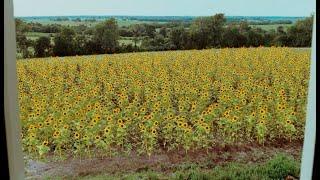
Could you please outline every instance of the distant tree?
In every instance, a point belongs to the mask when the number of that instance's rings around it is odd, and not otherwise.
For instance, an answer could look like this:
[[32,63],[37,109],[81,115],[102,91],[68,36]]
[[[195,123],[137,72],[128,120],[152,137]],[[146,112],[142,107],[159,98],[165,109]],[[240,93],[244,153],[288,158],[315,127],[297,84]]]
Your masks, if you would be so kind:
[[276,31],[273,29],[272,29],[268,31],[264,34],[264,46],[271,46],[275,45],[274,42],[274,40],[276,36]]
[[140,24],[135,24],[129,27],[130,30],[133,34],[134,40],[133,38],[134,43],[134,47],[137,47],[137,42],[140,41],[142,35],[143,37],[145,34],[145,26],[143,26]]
[[27,40],[26,33],[27,32],[31,30],[31,28],[27,23],[22,20],[18,18],[15,18],[16,39],[17,47],[17,52],[21,54],[23,58],[28,58],[32,57],[32,53],[29,50],[29,46],[30,48],[33,44],[33,41],[28,39]]
[[94,22],[98,21],[94,18],[90,18],[92,19],[86,19],[83,21],[90,22]]
[[81,24],[77,26],[74,26],[73,28],[76,34],[83,34],[87,31],[88,27],[85,25]]
[[252,27],[250,27],[248,22],[246,21],[241,21],[239,24],[239,31],[241,34],[245,34],[252,29],[250,28]]
[[119,30],[119,35],[123,37],[133,37],[133,32],[129,29],[126,27],[121,27]]
[[168,38],[164,38],[161,34],[156,34],[154,38],[145,38],[142,42],[142,43],[141,47],[146,50],[151,51],[159,51],[168,50],[170,47],[170,43]]
[[210,43],[210,30],[208,24],[208,18],[206,17],[202,17],[194,20],[190,28],[190,34],[192,41],[192,46],[197,49],[203,49],[207,47]]
[[259,29],[253,29],[248,32],[247,41],[247,46],[250,46],[257,47],[264,44],[264,38],[263,36],[264,32]]
[[74,47],[75,49],[75,54],[80,55],[90,54],[89,53],[89,51],[86,46],[87,46],[88,40],[89,42],[88,37],[85,36],[87,35],[77,34],[75,37],[74,41],[75,41]]
[[77,22],[81,22],[81,19],[79,18],[74,19],[73,21]]
[[127,44],[122,44],[121,47],[122,48],[121,52],[131,52],[135,51],[135,49],[132,44],[129,44],[125,45]]
[[311,45],[312,36],[313,20],[313,15],[310,17],[308,17],[303,20],[299,20],[292,26],[288,28],[288,38],[290,42],[289,43],[290,46],[301,47],[310,47]]
[[209,47],[217,47],[222,44],[221,43],[222,39],[223,27],[226,21],[224,14],[216,14],[216,15],[209,17],[202,17],[195,19],[190,27],[191,31],[191,36],[193,44],[194,47],[198,49],[203,49]]
[[26,35],[24,34],[19,33],[18,35],[18,32],[16,36],[17,48],[17,52],[22,54],[23,59],[24,58],[28,58],[32,57],[32,53],[29,51],[29,47],[32,47],[34,43],[32,40],[27,39]]
[[279,46],[287,46],[289,45],[289,41],[287,33],[284,29],[283,26],[278,26],[276,31],[275,34],[275,35],[272,41],[272,45]]
[[286,33],[283,26],[278,26],[277,29],[277,33],[280,34],[286,34]]
[[92,35],[93,37],[94,31],[94,27],[89,27],[91,28],[87,28],[83,33],[85,35],[90,35],[91,36]]
[[150,37],[150,38],[154,38],[156,31],[156,27],[154,25],[146,24],[145,23],[145,27],[146,35]]
[[57,18],[53,20],[57,21],[69,21],[69,18],[67,17],[57,17]]
[[209,44],[214,47],[216,47],[220,45],[222,40],[222,34],[224,29],[223,27],[226,22],[226,20],[224,14],[220,13],[210,17],[207,21],[208,21],[209,37]]
[[16,32],[18,34],[22,34],[27,32],[30,31],[31,28],[30,27],[27,23],[22,20],[18,18],[15,18]]
[[167,37],[167,31],[166,27],[161,27],[159,33],[160,34],[164,37]]
[[53,51],[54,55],[59,56],[70,56],[75,55],[75,43],[74,39],[75,33],[73,29],[69,28],[64,28],[63,30],[54,37],[54,44]]
[[187,37],[188,39],[187,35],[188,36],[186,31],[185,31],[184,27],[180,26],[181,27],[176,27],[172,29],[171,29],[170,33],[169,38],[175,50],[176,49],[185,49],[187,42]]
[[240,28],[239,28],[232,24],[230,24],[224,31],[222,35],[222,39],[221,46],[226,47],[235,47],[235,48],[244,46],[246,44],[247,40],[246,36],[245,35],[240,33]]
[[102,53],[114,53],[116,48],[118,45],[119,34],[117,22],[114,18],[112,18],[110,19],[105,21],[95,26],[94,38],[94,42],[96,43],[99,48],[99,52]]
[[42,36],[40,37],[35,41],[34,46],[35,56],[38,57],[45,57],[49,55],[50,53],[51,44],[50,43],[50,38],[48,37]]

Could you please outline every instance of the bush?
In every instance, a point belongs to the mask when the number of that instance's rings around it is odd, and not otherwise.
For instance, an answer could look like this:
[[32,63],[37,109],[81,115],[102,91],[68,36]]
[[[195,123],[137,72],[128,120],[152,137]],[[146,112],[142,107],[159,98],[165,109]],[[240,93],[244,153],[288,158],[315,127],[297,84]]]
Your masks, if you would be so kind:
[[292,157],[287,156],[283,154],[279,154],[281,155],[278,155],[267,163],[262,172],[270,178],[273,179],[282,179],[289,175],[295,176],[295,177],[299,176],[299,163],[295,161],[294,160]]

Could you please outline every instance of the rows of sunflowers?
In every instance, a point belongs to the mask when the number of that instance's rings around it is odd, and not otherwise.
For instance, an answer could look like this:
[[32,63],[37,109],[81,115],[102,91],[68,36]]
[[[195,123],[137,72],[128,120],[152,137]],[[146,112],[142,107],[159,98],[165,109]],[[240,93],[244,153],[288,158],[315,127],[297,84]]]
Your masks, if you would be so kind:
[[110,156],[118,152],[134,152],[150,155],[160,148],[168,150],[182,149],[186,151],[198,149],[206,149],[220,143],[251,142],[261,143],[283,139],[289,141],[303,138],[309,73],[310,50],[301,50],[286,48],[261,48],[220,49],[135,53],[112,55],[80,56],[21,60],[17,61],[20,115],[22,126],[22,136],[23,150],[31,154],[38,154],[42,157],[49,153],[64,155],[72,153],[76,155],[90,154],[98,152]]

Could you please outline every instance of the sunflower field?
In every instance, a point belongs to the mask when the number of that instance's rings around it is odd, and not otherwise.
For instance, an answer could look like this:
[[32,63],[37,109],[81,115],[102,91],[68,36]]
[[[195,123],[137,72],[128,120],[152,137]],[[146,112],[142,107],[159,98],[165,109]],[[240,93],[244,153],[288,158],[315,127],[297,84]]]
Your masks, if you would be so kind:
[[17,65],[19,96],[19,112],[22,129],[21,137],[24,151],[42,157],[50,153],[62,156],[67,154],[80,155],[90,154],[99,152],[107,156],[111,156],[118,152],[134,152],[150,155],[160,149],[171,150],[182,149],[186,151],[198,149],[207,149],[220,143],[250,142],[263,143],[267,141],[276,141],[280,139],[289,141],[303,139],[309,74],[310,56],[310,50],[302,50],[287,48],[270,48],[261,47],[257,48],[222,49],[131,53],[125,54],[63,57],[56,57],[37,59],[18,60]]

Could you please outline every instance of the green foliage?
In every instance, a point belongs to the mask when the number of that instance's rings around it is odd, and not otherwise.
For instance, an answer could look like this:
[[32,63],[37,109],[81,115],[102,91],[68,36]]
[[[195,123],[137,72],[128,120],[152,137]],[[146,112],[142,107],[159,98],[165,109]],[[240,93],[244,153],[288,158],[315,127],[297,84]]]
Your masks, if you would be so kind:
[[222,39],[223,26],[226,21],[224,14],[216,14],[216,15],[209,17],[205,17],[197,18],[193,23],[191,26],[191,38],[193,41],[193,47],[199,49],[203,49],[209,47],[216,47],[220,45],[221,45]]
[[[61,24],[53,24],[33,22],[27,23],[20,19],[16,18],[17,46],[17,53],[21,54],[23,58],[50,56],[52,54],[38,47],[33,55],[29,48],[33,46],[33,42],[28,39],[37,40],[38,36],[29,36],[30,32],[41,32],[43,36],[54,36],[53,51],[53,55],[58,56],[86,55],[91,54],[119,53],[145,51],[181,50],[232,47],[236,48],[240,47],[277,46],[300,47],[310,47],[312,34],[313,16],[300,20],[293,24],[292,22],[280,21],[276,24],[273,22],[256,23],[239,20],[235,20],[227,22],[224,14],[217,14],[213,16],[201,17],[194,19],[184,19],[187,21],[178,21],[162,23],[154,19],[146,21],[133,19],[127,20],[111,18],[103,21],[92,22],[88,20],[83,21],[79,18],[71,21],[64,17],[59,17],[53,21]],[[131,37],[130,42],[119,37]]]
[[27,58],[32,57],[32,55],[28,48],[34,44],[34,41],[27,39],[28,38],[24,35],[26,34],[17,33],[16,37],[17,45],[17,49],[18,53],[21,53],[23,58]]
[[185,49],[185,48],[187,44],[187,36],[188,36],[186,31],[185,30],[182,26],[178,26],[180,27],[176,27],[172,29],[171,28],[170,35],[170,40],[172,44],[174,49]]
[[300,20],[296,22],[294,26],[290,27],[288,30],[288,38],[290,39],[288,44],[292,45],[290,46],[303,47],[310,47],[311,45],[312,36],[313,18],[314,20],[313,15],[312,16],[307,18],[304,20]]
[[58,56],[62,56],[75,55],[75,44],[74,37],[75,33],[73,29],[69,28],[64,28],[64,29],[54,37],[54,44],[53,51],[54,55]]
[[95,43],[98,48],[99,53],[114,53],[118,45],[119,35],[117,22],[116,20],[112,18],[96,25],[95,30],[94,36],[93,38]]
[[274,179],[282,179],[286,177],[287,175],[291,175],[297,177],[299,176],[299,163],[295,161],[292,157],[284,155],[285,154],[280,154],[278,155],[266,163],[264,167],[261,167],[261,173],[267,175],[269,178]]
[[50,40],[50,38],[48,37],[43,36],[41,37],[35,41],[34,47],[35,55],[35,56],[40,57],[44,57],[49,55],[51,53],[49,52],[51,47]]

